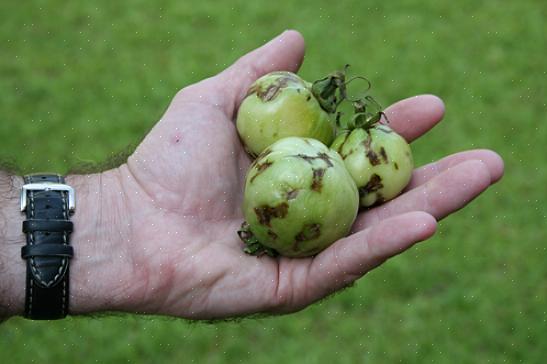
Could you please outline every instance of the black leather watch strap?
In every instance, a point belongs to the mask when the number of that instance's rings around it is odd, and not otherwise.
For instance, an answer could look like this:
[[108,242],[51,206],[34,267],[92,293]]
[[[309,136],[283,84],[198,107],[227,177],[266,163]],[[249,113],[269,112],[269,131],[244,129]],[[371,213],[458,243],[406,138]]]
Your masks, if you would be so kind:
[[[69,286],[69,261],[73,254],[73,249],[69,244],[69,238],[73,226],[70,220],[69,195],[68,191],[29,186],[28,190],[21,192],[26,195],[26,206],[25,210],[27,220],[23,222],[23,231],[26,235],[26,245],[22,249],[21,254],[27,265],[26,284],[25,317],[33,319],[55,319],[64,318],[68,312]],[[64,184],[64,179],[60,175],[30,175],[24,177],[25,185],[50,183]]]

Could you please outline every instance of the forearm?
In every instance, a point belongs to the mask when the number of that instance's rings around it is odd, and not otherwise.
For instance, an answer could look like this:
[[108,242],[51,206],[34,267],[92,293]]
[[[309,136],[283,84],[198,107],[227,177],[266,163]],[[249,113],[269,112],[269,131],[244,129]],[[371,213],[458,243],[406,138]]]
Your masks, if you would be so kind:
[[[73,216],[74,230],[71,236],[71,244],[74,248],[75,255],[70,264],[70,300],[69,313],[77,314],[119,309],[123,309],[123,282],[118,281],[118,269],[122,269],[120,264],[114,264],[124,258],[123,242],[124,234],[122,221],[123,217],[123,198],[118,169],[96,174],[67,176],[66,181],[76,190],[77,208]],[[24,303],[26,266],[20,255],[21,248],[25,243],[25,237],[20,228],[25,216],[19,212],[19,191],[23,182],[21,177],[11,176],[0,170],[0,320],[24,313]]]

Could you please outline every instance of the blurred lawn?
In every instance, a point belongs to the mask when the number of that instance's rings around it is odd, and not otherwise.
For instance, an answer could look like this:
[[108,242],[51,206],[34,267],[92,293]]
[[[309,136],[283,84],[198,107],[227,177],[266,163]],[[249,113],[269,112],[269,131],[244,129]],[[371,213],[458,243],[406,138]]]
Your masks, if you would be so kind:
[[108,362],[186,362],[209,363],[233,362],[274,363],[286,362],[385,363],[544,363],[547,357],[547,240],[544,228],[547,175],[546,83],[547,5],[542,1],[466,1],[441,2],[433,0],[365,1],[153,1],[4,1],[0,6],[0,160],[13,159],[28,172],[40,170],[65,171],[77,162],[101,161],[139,139],[154,125],[178,88],[217,73],[247,51],[287,28],[299,29],[307,40],[307,57],[301,73],[307,79],[315,79],[347,63],[371,79],[378,99],[386,104],[417,93],[437,93],[447,102],[446,121],[413,145],[416,161],[422,164],[463,149],[485,147],[498,151],[507,162],[504,180],[463,211],[442,222],[435,238],[377,269],[351,289],[299,313],[283,317],[212,325],[151,317],[76,318],[53,323],[31,322],[16,318],[0,326],[0,358],[5,363]]

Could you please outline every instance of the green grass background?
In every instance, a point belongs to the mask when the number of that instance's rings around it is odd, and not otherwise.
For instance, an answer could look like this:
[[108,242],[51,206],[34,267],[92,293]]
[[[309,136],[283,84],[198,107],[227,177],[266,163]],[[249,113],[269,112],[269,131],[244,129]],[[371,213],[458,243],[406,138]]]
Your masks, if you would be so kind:
[[495,149],[506,161],[505,179],[463,210],[441,223],[436,237],[368,274],[354,287],[298,313],[282,317],[214,324],[192,323],[174,319],[125,315],[105,318],[72,318],[54,323],[30,322],[16,317],[0,326],[0,360],[5,363],[114,362],[278,363],[282,362],[391,363],[544,363],[547,359],[547,240],[545,235],[547,175],[546,84],[547,4],[543,1],[438,1],[434,0],[356,1],[75,1],[3,1],[0,6],[0,160],[13,160],[27,172],[48,170],[65,171],[76,163],[99,162],[142,138],[159,118],[177,89],[218,72],[240,56],[289,27],[300,30],[307,40],[307,57],[300,74],[311,80],[351,62],[353,71],[367,75],[374,84],[375,94],[384,105],[416,93],[434,93],[446,100],[446,120],[412,146],[419,165],[460,150],[481,147]]

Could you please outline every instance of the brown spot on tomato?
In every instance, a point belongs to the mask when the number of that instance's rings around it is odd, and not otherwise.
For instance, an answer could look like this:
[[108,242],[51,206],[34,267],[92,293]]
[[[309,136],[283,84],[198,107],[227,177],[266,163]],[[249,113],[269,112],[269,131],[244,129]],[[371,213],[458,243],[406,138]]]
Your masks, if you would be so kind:
[[278,236],[273,230],[269,229],[267,231],[268,236],[275,240],[276,238],[277,240]]
[[262,158],[271,153],[273,151],[269,148],[264,149],[259,155],[258,158]]
[[265,225],[271,228],[271,220],[274,218],[283,218],[287,215],[288,211],[288,207],[289,207],[287,202],[283,202],[275,206],[264,205],[254,208],[254,211],[257,217],[258,221],[261,225]]
[[370,179],[365,186],[363,186],[358,189],[360,198],[361,197],[363,197],[369,194],[377,191],[382,188],[383,188],[382,179],[379,175],[375,174],[373,174]]
[[366,156],[369,160],[372,165],[375,166],[379,164],[380,164],[380,160],[377,154],[372,149],[368,149],[365,154]]
[[312,223],[310,224],[305,224],[302,229],[295,237],[295,241],[293,245],[294,250],[299,250],[299,244],[302,242],[312,240],[320,237],[321,233],[321,224],[317,223]]
[[257,84],[253,84],[248,90],[245,96],[246,97],[259,92],[258,91],[259,88]]
[[399,167],[397,163],[395,161],[394,163],[394,167],[397,171],[399,168]]
[[279,93],[283,85],[284,84],[280,82],[276,82],[265,89],[265,91],[260,93],[261,92],[257,93],[258,97],[262,99],[264,101],[270,101],[274,99]]
[[312,163],[313,160],[317,158],[316,157],[310,156],[303,154],[298,154],[294,156],[305,160],[306,162],[311,163]]
[[363,141],[363,145],[365,150],[365,154],[368,159],[373,166],[380,164],[380,159],[378,155],[372,148],[372,137],[369,130],[367,130],[367,138]]
[[347,154],[341,155],[342,159],[344,160],[355,152],[355,149],[351,149]]
[[319,159],[323,160],[327,165],[327,167],[331,167],[334,165],[333,164],[329,156],[325,153],[321,152],[316,156],[311,156],[303,154],[298,154],[293,156],[293,157],[297,157],[303,159],[307,162],[311,164],[314,160]]
[[300,232],[295,236],[295,240],[300,242],[314,239],[319,237],[321,233],[321,224],[317,223],[312,223],[310,224],[305,224],[303,227],[302,231]]
[[286,196],[287,200],[292,200],[296,198],[299,192],[299,189],[293,189],[289,191],[288,191]]
[[380,155],[382,159],[385,162],[383,163],[388,163],[388,157],[386,152],[383,146],[382,148],[381,146],[380,151]]
[[306,101],[310,101],[311,99],[311,95],[308,95],[306,99]]
[[[390,128],[381,124],[377,126],[376,129],[377,130],[388,134],[393,132],[394,131]],[[385,113],[384,116],[385,118]],[[387,118],[386,119],[387,121]]]
[[326,163],[328,167],[333,167],[333,164],[329,156],[325,153],[321,152],[322,153],[319,153],[317,157],[321,159]]
[[[343,142],[341,143],[337,150],[337,151],[341,156],[342,154],[342,150],[350,135],[349,131],[348,133],[345,134]],[[344,156],[343,158],[345,159]]]
[[[253,85],[248,91],[247,96],[251,94],[256,94],[261,100],[265,102],[270,101],[277,97],[281,90],[286,87],[291,82],[295,82],[300,81],[292,75],[288,74],[283,74],[269,82],[259,83]],[[301,92],[300,91],[297,87],[297,92]]]
[[343,149],[350,135],[349,131],[348,133],[346,133],[345,132],[344,139],[340,145],[337,149],[338,154],[340,155],[343,160],[344,160],[353,152],[351,151],[346,154],[342,152]]
[[311,189],[317,192],[320,192],[322,188],[322,181],[325,173],[325,169],[323,168],[319,168],[321,169],[313,169],[313,178],[311,186]]
[[268,161],[264,161],[264,162],[257,164],[254,167],[257,171],[255,175],[250,179],[251,184],[252,183],[256,177],[260,175],[263,171],[270,167],[273,163],[274,162]]

